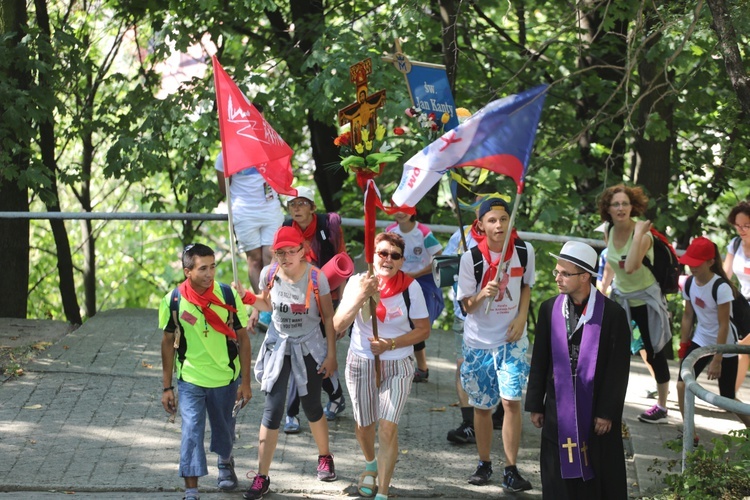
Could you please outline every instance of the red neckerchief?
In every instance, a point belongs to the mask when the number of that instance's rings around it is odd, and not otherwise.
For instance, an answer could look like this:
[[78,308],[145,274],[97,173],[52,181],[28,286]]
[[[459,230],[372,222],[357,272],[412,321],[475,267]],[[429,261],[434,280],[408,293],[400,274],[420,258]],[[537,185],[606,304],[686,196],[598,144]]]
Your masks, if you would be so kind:
[[179,287],[180,294],[190,303],[200,308],[208,324],[215,330],[233,339],[237,338],[235,331],[231,328],[221,319],[217,313],[210,308],[210,304],[214,304],[236,314],[237,309],[229,305],[222,302],[214,293],[214,282],[202,295],[194,290],[187,278]]
[[380,300],[377,305],[376,310],[376,317],[382,322],[384,322],[386,315],[386,309],[382,302],[382,299],[392,297],[405,291],[414,280],[412,277],[407,275],[403,271],[398,271],[395,275],[384,282],[379,286],[380,296]]
[[[490,252],[486,238],[479,243],[478,247],[485,261],[489,264],[489,268],[483,278],[481,288],[484,288],[490,280],[494,278],[497,274],[500,258],[493,262],[491,258]],[[512,229],[510,236],[510,240],[503,261],[506,262],[510,260],[513,254],[515,240],[518,236],[516,230]]]
[[306,250],[306,259],[310,262],[317,262],[317,257],[312,247],[312,242],[315,236],[315,232],[317,227],[317,214],[313,212],[312,216],[312,220],[304,231],[297,222],[293,220],[292,222],[292,226],[298,228],[302,233],[305,240],[308,244]]
[[478,220],[476,220],[472,223],[471,230],[471,236],[474,240],[478,244],[484,241],[486,237],[485,233],[481,231],[478,227]]

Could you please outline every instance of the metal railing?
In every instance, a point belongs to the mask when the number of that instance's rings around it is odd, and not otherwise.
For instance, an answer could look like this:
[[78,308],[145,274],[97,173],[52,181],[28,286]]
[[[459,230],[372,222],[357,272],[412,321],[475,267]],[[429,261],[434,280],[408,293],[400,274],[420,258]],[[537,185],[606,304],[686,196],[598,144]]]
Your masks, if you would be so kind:
[[[123,213],[80,212],[0,212],[0,219],[59,220],[178,220],[226,221],[229,217],[224,213],[162,213],[141,212]],[[576,241],[588,244],[595,248],[603,248],[605,245],[602,239],[585,238],[570,236],[518,231],[519,236],[524,240],[563,243],[570,241]],[[458,225],[430,224],[430,229],[436,233],[446,233],[451,234],[458,229]],[[364,219],[342,218],[342,225],[352,227],[364,227]],[[376,226],[383,229],[394,221],[390,220],[378,220]]]
[[750,415],[750,404],[740,402],[736,400],[727,398],[711,392],[700,385],[695,379],[694,365],[701,358],[719,353],[724,354],[736,353],[743,354],[750,354],[750,346],[734,344],[724,344],[720,345],[712,345],[699,348],[689,354],[683,361],[680,373],[681,378],[685,384],[683,427],[682,472],[685,471],[688,451],[693,449],[695,406],[695,397],[727,411],[746,415]]

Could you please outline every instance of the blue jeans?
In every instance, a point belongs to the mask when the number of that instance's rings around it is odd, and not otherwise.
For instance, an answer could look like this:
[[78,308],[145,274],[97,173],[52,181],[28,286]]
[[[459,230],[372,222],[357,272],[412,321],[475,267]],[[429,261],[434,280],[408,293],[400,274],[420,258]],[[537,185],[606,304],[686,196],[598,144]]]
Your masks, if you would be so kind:
[[179,477],[200,477],[208,474],[204,439],[206,418],[208,414],[211,431],[210,451],[216,453],[221,457],[228,458],[232,455],[232,451],[235,434],[235,420],[231,415],[233,406],[237,397],[237,392],[240,378],[226,386],[217,388],[203,388],[190,383],[178,380],[178,388],[179,406],[181,418],[181,439]]

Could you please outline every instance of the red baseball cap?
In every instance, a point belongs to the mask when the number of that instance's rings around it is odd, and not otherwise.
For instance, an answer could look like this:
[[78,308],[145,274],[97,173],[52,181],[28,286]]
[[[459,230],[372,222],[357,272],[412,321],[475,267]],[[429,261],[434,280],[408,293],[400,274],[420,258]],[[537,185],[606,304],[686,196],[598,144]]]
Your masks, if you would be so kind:
[[304,243],[304,237],[302,233],[298,228],[291,226],[281,226],[274,235],[273,250],[278,250],[285,247],[298,246]]
[[689,266],[696,267],[709,260],[716,258],[716,249],[714,243],[706,237],[698,237],[693,239],[686,251],[678,260],[682,264]]

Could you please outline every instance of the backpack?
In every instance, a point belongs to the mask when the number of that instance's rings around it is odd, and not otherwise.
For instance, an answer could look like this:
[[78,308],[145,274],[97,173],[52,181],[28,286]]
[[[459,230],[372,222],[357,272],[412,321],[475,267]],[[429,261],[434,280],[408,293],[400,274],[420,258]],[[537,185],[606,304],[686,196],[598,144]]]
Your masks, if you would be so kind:
[[731,241],[732,248],[734,256],[735,254],[736,256],[737,251],[739,248],[741,243],[741,239],[738,237],[734,237]]
[[684,270],[684,266],[679,263],[675,250],[664,235],[651,227],[650,231],[653,237],[654,260],[653,265],[647,255],[643,257],[642,264],[648,268],[655,278],[661,289],[663,295],[678,293],[679,289],[679,278]]
[[[321,270],[316,267],[311,265],[310,269],[308,287],[306,295],[306,308],[309,309],[309,293],[312,289],[318,309],[318,312],[321,319],[321,328],[325,338],[324,319],[320,303],[320,296],[318,284],[318,277]],[[274,261],[269,269],[268,276],[267,290],[270,292],[276,279],[277,274],[279,269],[279,265],[277,261]]]
[[[179,322],[179,306],[181,295],[178,287],[175,287],[172,292],[169,305],[171,316],[176,328],[175,334],[174,347],[180,353],[184,355],[186,349],[184,343],[181,342],[181,328]],[[219,283],[223,298],[224,303],[236,309],[236,303],[230,286],[223,283]],[[238,354],[237,345],[233,339],[227,337],[227,344],[230,360],[230,365],[234,367],[234,360]],[[231,311],[229,317],[231,320]]]
[[[484,260],[483,256],[478,246],[471,247],[470,252],[472,257],[474,276],[477,286],[481,285],[484,268],[483,264]],[[521,265],[525,273],[528,262],[528,250],[525,242],[521,239],[517,237],[514,242],[514,245]],[[466,312],[463,305],[462,301],[457,301],[463,315],[466,316]],[[523,283],[523,275],[522,277],[522,285]]]
[[[750,305],[746,299],[741,294],[737,293],[733,298],[731,312],[730,321],[736,332],[737,336],[741,341],[750,331]],[[718,287],[723,283],[728,283],[724,278],[720,277],[715,282],[712,288],[712,297],[716,302]],[[689,276],[686,281],[684,286],[685,294],[690,297],[689,292],[694,276]]]

